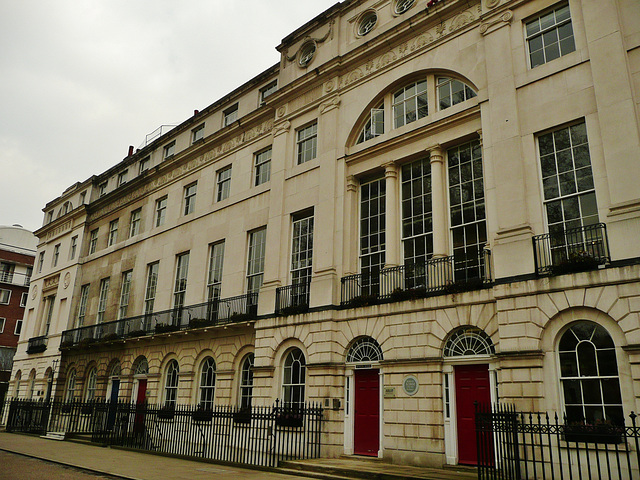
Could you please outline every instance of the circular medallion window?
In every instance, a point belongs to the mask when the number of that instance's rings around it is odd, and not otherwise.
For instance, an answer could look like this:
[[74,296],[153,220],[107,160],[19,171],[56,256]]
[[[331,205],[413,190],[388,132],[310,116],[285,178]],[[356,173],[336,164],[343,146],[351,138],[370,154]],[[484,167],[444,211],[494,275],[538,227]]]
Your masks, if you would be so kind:
[[365,13],[361,20],[358,26],[358,35],[363,36],[367,35],[375,26],[377,22],[377,14],[373,11]]
[[494,347],[490,337],[482,330],[476,327],[467,327],[456,330],[450,337],[446,343],[443,352],[445,357],[454,357],[476,355],[490,355],[495,353]]
[[403,14],[413,6],[415,2],[415,0],[398,0],[395,5],[395,13],[398,14]]
[[310,63],[313,58],[316,51],[316,46],[314,42],[311,42],[306,44],[300,49],[299,58],[298,62],[301,67],[306,67]]

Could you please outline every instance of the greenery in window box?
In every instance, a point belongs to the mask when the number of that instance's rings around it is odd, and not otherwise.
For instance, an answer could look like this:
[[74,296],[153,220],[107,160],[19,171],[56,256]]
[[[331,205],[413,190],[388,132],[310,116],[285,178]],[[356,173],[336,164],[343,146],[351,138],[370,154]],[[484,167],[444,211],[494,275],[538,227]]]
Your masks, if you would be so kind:
[[81,340],[80,341],[78,344],[79,347],[86,347],[94,343],[96,343],[97,340],[95,338],[89,337]]
[[175,408],[173,404],[167,404],[159,409],[157,413],[157,418],[162,419],[169,420],[174,418],[175,414]]
[[573,252],[564,260],[563,260],[558,263],[551,266],[551,274],[556,275],[578,272],[596,269],[599,264],[598,260],[586,252]]
[[300,305],[294,305],[286,307],[283,308],[278,311],[279,315],[283,316],[300,314],[308,312],[309,308],[307,304],[302,304]]
[[347,306],[351,308],[365,307],[366,306],[375,305],[379,303],[378,295],[374,294],[369,295],[365,294],[353,298],[348,302]]
[[160,323],[158,323],[155,328],[155,332],[158,333],[162,333],[173,332],[178,331],[180,327],[176,325]]
[[214,323],[215,322],[202,318],[194,318],[190,320],[189,324],[189,328],[192,329],[201,328],[213,325]]
[[116,340],[118,340],[121,338],[119,334],[115,333],[112,333],[105,335],[102,339],[103,342],[108,342]]
[[288,427],[303,427],[303,413],[296,410],[280,410],[276,415],[275,421],[277,426]]
[[411,289],[404,289],[398,288],[393,291],[390,295],[390,300],[394,302],[407,300],[411,300],[423,298],[428,297],[429,293],[425,287],[418,287]]
[[81,414],[83,414],[88,415],[93,413],[93,404],[85,404],[81,406]]
[[467,280],[461,280],[447,283],[444,288],[444,292],[448,294],[462,293],[463,292],[481,289],[484,284],[483,278],[472,278]]
[[74,341],[72,340],[64,340],[60,345],[60,349],[73,347],[72,346],[74,345]]
[[593,443],[618,444],[622,442],[622,438],[625,432],[625,426],[613,425],[609,422],[604,422],[598,421],[592,424],[583,422],[570,424],[563,427],[564,437],[565,441],[570,442],[584,442]]
[[148,333],[144,330],[134,330],[127,333],[127,337],[138,337],[146,335]]
[[192,420],[195,422],[208,422],[212,421],[213,413],[212,409],[206,409],[200,406],[192,413]]
[[233,313],[229,318],[230,321],[235,322],[241,322],[251,320],[251,315],[250,315],[246,313]]
[[251,420],[251,409],[249,408],[243,408],[233,413],[233,422],[236,424],[250,424]]
[[40,353],[46,351],[47,347],[45,344],[37,344],[39,345],[35,345],[28,347],[27,353]]
[[73,404],[71,403],[66,403],[62,405],[61,409],[61,413],[66,414],[67,414],[71,413],[73,406]]

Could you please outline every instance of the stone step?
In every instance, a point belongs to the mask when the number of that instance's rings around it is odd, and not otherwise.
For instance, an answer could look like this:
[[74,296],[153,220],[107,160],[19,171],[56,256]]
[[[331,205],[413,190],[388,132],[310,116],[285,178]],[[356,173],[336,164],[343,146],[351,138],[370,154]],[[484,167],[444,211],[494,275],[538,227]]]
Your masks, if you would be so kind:
[[64,441],[66,436],[66,432],[47,432],[46,435],[41,436],[41,438],[49,439],[51,440]]
[[473,480],[477,479],[477,471],[473,468],[452,466],[445,469],[425,467],[406,466],[394,464],[378,459],[365,459],[358,457],[343,457],[335,459],[322,459],[282,462],[279,466],[282,470],[295,471],[313,478],[328,479],[344,479],[385,480]]

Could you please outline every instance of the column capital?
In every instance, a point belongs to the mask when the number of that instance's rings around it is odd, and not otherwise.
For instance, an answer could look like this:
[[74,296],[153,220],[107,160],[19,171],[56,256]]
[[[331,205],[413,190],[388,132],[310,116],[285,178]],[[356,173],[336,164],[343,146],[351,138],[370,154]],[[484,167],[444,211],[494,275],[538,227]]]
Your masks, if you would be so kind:
[[383,166],[385,170],[385,177],[387,178],[391,177],[392,178],[397,178],[398,170],[398,165],[393,161],[391,161],[386,163],[382,164],[382,168]]
[[444,153],[443,155],[443,150],[440,144],[436,144],[426,148],[426,150],[430,155],[430,161],[431,163],[438,162],[442,163],[443,161]]

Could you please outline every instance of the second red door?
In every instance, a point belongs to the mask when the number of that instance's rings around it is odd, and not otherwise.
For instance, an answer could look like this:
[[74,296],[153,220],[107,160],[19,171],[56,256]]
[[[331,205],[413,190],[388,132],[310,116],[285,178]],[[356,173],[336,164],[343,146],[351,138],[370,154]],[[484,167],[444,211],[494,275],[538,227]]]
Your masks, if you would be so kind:
[[458,456],[458,462],[462,464],[477,465],[477,454],[475,424],[475,402],[486,404],[490,402],[490,389],[488,365],[463,365],[455,367],[455,388],[457,416]]
[[354,444],[354,453],[358,455],[378,456],[379,444],[379,425],[380,421],[379,402],[379,370],[375,369],[355,370]]

